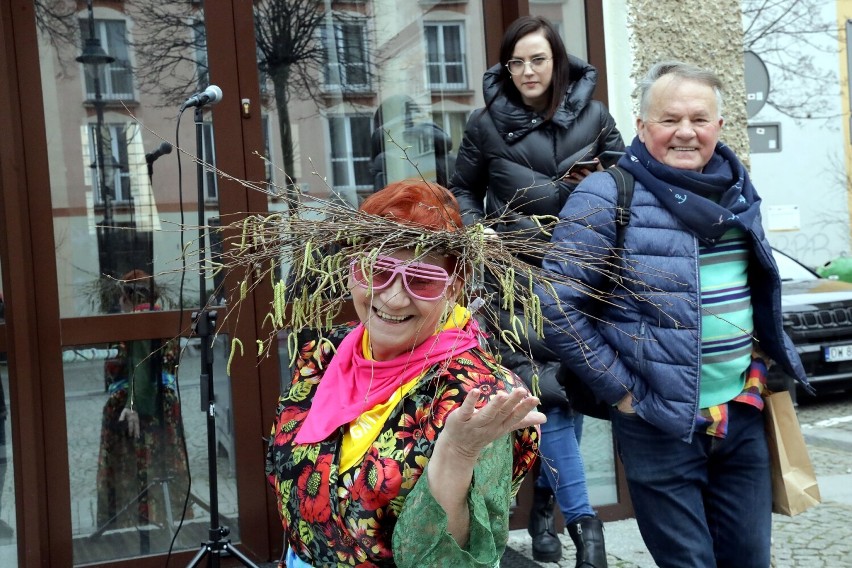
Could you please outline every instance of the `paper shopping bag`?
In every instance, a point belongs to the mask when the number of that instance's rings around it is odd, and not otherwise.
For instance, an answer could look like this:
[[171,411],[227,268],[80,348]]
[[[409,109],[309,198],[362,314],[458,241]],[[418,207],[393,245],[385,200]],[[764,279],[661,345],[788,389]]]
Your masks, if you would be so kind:
[[820,494],[815,474],[792,402],[789,391],[766,394],[764,411],[771,466],[771,471],[773,494],[773,512],[790,516],[801,513],[821,502]]

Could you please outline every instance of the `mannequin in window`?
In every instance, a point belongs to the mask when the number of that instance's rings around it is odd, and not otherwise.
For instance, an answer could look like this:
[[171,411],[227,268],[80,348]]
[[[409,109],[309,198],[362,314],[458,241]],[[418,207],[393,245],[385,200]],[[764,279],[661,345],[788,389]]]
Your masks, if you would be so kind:
[[[108,529],[148,524],[162,524],[168,519],[165,507],[171,507],[174,517],[179,519],[188,487],[188,472],[179,399],[176,394],[175,373],[179,354],[176,340],[145,340],[122,341],[112,346],[118,354],[104,363],[109,397],[104,407],[97,479],[98,495],[97,520],[99,527]],[[157,289],[151,276],[140,270],[133,270],[122,276],[120,306],[124,313],[159,310]],[[165,503],[163,498],[162,483],[169,483],[170,503]]]

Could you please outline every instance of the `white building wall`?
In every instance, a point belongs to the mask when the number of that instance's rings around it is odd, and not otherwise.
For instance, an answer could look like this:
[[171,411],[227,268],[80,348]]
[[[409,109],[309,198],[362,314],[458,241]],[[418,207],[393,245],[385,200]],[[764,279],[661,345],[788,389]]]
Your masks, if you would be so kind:
[[[816,89],[823,93],[835,92],[823,114],[833,118],[794,121],[766,104],[748,123],[780,123],[780,152],[751,153],[751,172],[754,183],[763,199],[764,226],[771,244],[810,266],[815,267],[850,251],[850,231],[845,150],[850,141],[845,140],[844,123],[848,115],[841,94],[842,77],[840,72],[845,63],[836,40],[824,34],[816,34],[808,39],[820,44],[824,49],[818,50],[804,42],[797,42],[798,53],[790,50],[789,56],[793,58],[812,53],[816,65],[831,72],[834,79],[823,86],[794,82],[786,84],[786,88],[799,88],[805,96]],[[837,2],[817,2],[822,11],[821,17],[830,22],[837,18]],[[769,68],[771,90],[774,69]]]

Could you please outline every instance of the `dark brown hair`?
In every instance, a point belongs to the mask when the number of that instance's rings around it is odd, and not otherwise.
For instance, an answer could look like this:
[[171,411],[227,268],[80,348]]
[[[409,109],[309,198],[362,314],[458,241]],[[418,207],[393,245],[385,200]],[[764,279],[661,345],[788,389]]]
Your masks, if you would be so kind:
[[571,83],[570,68],[567,51],[561,38],[551,23],[541,16],[523,16],[511,23],[504,34],[500,49],[501,79],[502,89],[511,99],[523,104],[520,94],[514,84],[506,67],[509,60],[513,58],[513,53],[515,46],[520,39],[532,33],[541,32],[550,45],[552,53],[552,80],[548,93],[549,101],[544,114],[547,119],[551,119],[558,109]]

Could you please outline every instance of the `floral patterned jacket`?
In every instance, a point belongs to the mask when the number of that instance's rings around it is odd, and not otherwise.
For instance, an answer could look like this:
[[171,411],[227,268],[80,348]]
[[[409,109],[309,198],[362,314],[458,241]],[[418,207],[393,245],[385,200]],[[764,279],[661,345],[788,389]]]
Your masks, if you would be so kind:
[[[314,394],[333,351],[328,343],[311,341],[302,348],[290,392],[280,398],[267,454],[266,474],[277,495],[279,512],[290,546],[299,558],[313,566],[497,566],[507,541],[510,502],[537,456],[539,433],[534,427],[514,432],[486,447],[477,463],[468,500],[471,513],[470,542],[463,550],[446,531],[446,516],[429,491],[424,472],[447,414],[461,404],[470,389],[481,388],[484,399],[499,391],[522,386],[520,379],[499,365],[487,354],[477,348],[457,355],[448,362],[434,366],[398,404],[362,460],[346,472],[338,468],[342,431],[317,444],[295,445],[293,441],[308,412]],[[345,334],[339,331],[330,339],[337,344]]]

